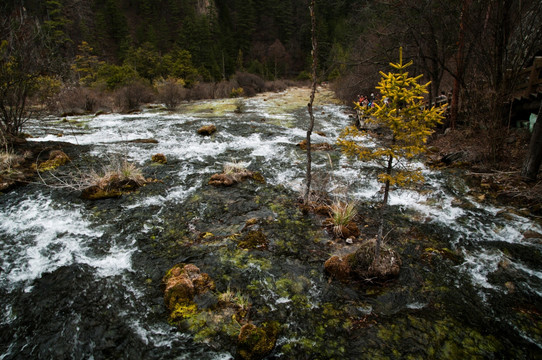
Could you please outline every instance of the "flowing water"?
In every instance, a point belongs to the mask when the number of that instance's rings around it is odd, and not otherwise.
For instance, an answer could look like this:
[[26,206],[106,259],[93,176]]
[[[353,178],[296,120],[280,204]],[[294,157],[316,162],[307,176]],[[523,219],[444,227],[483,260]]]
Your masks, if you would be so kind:
[[[237,115],[233,99],[188,103],[172,114],[158,108],[131,115],[118,114],[46,120],[28,127],[34,141],[61,141],[78,145],[81,150],[63,172],[79,173],[121,157],[139,165],[146,176],[160,180],[119,198],[91,202],[81,199],[78,193],[62,187],[30,184],[0,196],[0,359],[38,358],[49,359],[235,359],[235,343],[218,332],[210,333],[202,327],[181,331],[168,324],[160,279],[175,263],[193,263],[215,280],[218,292],[232,288],[250,300],[252,321],[276,320],[281,324],[278,342],[268,358],[294,359],[457,358],[542,358],[542,239],[524,234],[542,233],[541,224],[515,211],[478,202],[459,173],[422,168],[427,181],[416,189],[394,190],[390,196],[389,241],[401,254],[404,263],[398,280],[383,285],[346,284],[327,278],[322,263],[336,251],[343,251],[350,245],[336,244],[320,224],[322,218],[302,213],[295,204],[303,184],[305,153],[294,145],[305,138],[307,89],[293,89],[243,100],[246,111]],[[361,215],[358,225],[367,230],[362,239],[374,235],[376,205],[380,198],[380,186],[375,180],[376,165],[351,162],[334,151],[314,153],[317,183],[337,196],[356,199]],[[321,88],[317,97],[315,142],[334,142],[341,130],[352,122],[347,108],[334,102],[329,92]],[[211,175],[233,160],[263,174],[267,184],[245,183],[226,189],[206,185]],[[246,219],[257,218],[269,242],[268,249],[247,251],[236,247],[230,236],[243,232]],[[214,123],[219,130],[210,138],[196,135],[197,128]],[[151,164],[150,157],[159,152],[169,159],[166,165]],[[43,178],[49,185],[59,181],[47,174]],[[152,138],[158,143],[132,142]]]

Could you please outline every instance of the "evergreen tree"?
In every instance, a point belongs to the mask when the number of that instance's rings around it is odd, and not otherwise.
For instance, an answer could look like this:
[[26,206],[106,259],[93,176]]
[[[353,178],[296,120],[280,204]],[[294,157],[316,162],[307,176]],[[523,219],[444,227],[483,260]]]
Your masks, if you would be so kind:
[[98,60],[98,57],[94,53],[93,49],[87,42],[83,41],[78,47],[78,52],[71,67],[73,71],[78,75],[80,85],[89,86],[96,81],[96,77],[98,69],[105,63]]
[[401,47],[399,62],[389,64],[396,72],[386,74],[380,71],[382,77],[377,88],[381,92],[382,99],[376,102],[375,107],[369,110],[363,109],[358,105],[359,110],[364,111],[369,123],[376,123],[386,131],[386,135],[378,141],[377,146],[373,148],[360,144],[353,139],[367,134],[353,126],[345,129],[339,138],[338,143],[346,155],[364,161],[376,160],[382,163],[383,171],[378,176],[378,180],[385,184],[384,194],[382,202],[382,220],[377,242],[375,259],[378,259],[385,212],[388,201],[390,186],[405,186],[411,183],[423,181],[423,177],[420,169],[413,168],[408,161],[418,155],[425,153],[427,149],[426,143],[434,128],[442,119],[443,109],[434,107],[429,109],[424,107],[424,96],[427,92],[428,83],[422,85],[417,82],[423,76],[409,77],[406,68],[412,65],[413,61],[403,64],[402,49]]

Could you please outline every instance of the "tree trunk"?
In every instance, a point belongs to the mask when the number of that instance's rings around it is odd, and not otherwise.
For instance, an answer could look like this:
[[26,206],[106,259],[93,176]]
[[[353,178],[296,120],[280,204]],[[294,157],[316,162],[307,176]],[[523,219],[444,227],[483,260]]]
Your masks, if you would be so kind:
[[471,2],[471,0],[464,0],[460,20],[460,25],[458,41],[458,49],[456,55],[457,68],[457,72],[454,81],[450,110],[450,127],[454,130],[457,120],[458,111],[459,105],[459,96],[461,81],[463,77],[465,65],[464,60],[465,34],[465,30],[464,17],[467,12]]
[[312,54],[312,82],[310,100],[308,104],[308,110],[310,118],[310,122],[306,137],[307,147],[307,159],[306,182],[306,189],[304,197],[304,202],[306,206],[309,201],[309,197],[312,177],[311,170],[312,161],[311,146],[311,136],[314,126],[313,104],[316,90],[317,80],[316,78],[317,74],[317,50],[316,27],[316,22],[314,8],[315,0],[312,0],[309,7],[311,19]]
[[542,162],[542,101],[538,113],[536,122],[535,122],[529,146],[527,157],[523,165],[521,175],[524,180],[528,182],[532,182],[536,181],[539,169]]
[[[382,201],[381,207],[380,222],[375,249],[375,262],[378,261],[380,253],[380,249],[382,241],[383,233],[384,221],[386,216],[388,199],[389,198],[390,182],[388,178],[385,183],[384,197]],[[393,166],[393,156],[390,155],[388,161],[386,172],[387,175],[391,175],[391,173]]]

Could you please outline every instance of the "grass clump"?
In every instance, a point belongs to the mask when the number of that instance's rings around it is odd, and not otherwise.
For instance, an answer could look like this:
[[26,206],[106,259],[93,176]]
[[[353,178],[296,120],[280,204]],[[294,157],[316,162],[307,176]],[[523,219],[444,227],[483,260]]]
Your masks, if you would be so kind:
[[330,217],[328,221],[331,223],[332,229],[334,234],[339,237],[343,237],[358,236],[353,234],[354,230],[353,229],[354,226],[353,221],[358,214],[356,208],[356,203],[354,202],[335,201],[334,203],[329,206],[329,215]]

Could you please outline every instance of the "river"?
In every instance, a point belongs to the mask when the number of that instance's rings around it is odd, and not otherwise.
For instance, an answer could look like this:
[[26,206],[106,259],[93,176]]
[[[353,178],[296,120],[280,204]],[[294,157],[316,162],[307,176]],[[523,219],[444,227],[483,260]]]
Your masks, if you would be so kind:
[[[403,264],[399,278],[383,285],[367,283],[345,284],[327,277],[322,265],[334,252],[348,250],[348,244],[336,243],[321,225],[323,218],[302,213],[296,205],[303,186],[306,154],[295,145],[305,138],[308,117],[306,106],[310,90],[293,88],[281,93],[262,94],[252,98],[198,101],[182,104],[176,112],[167,112],[159,106],[131,115],[111,114],[48,119],[29,123],[30,141],[63,141],[82,149],[61,172],[76,176],[121,158],[142,167],[145,176],[158,180],[120,198],[95,201],[82,200],[77,192],[58,185],[58,179],[46,173],[44,179],[0,195],[0,359],[233,359],[236,355],[235,344],[219,330],[210,331],[203,325],[181,330],[169,324],[163,297],[162,277],[175,263],[193,263],[213,278],[218,291],[235,290],[250,301],[253,321],[275,320],[280,323],[279,338],[268,359],[375,359],[542,358],[542,228],[539,221],[513,209],[501,207],[473,196],[460,170],[433,170],[420,163],[427,182],[413,189],[395,189],[390,194],[389,242],[401,255]],[[362,241],[373,235],[380,185],[375,181],[376,165],[347,160],[337,151],[314,153],[316,184],[338,197],[357,200]],[[347,108],[334,100],[330,91],[320,87],[315,106],[316,126],[312,141],[334,143],[341,130],[353,121]],[[263,174],[267,184],[248,182],[227,189],[208,186],[208,179],[231,161]],[[255,218],[269,241],[267,249],[249,251],[235,247],[231,235],[242,233],[247,220]],[[213,123],[219,131],[207,138],[196,134],[197,128]],[[164,165],[150,163],[152,154],[163,153],[169,161]],[[244,112],[235,113],[236,101],[244,102]],[[153,143],[133,140],[156,139]]]

